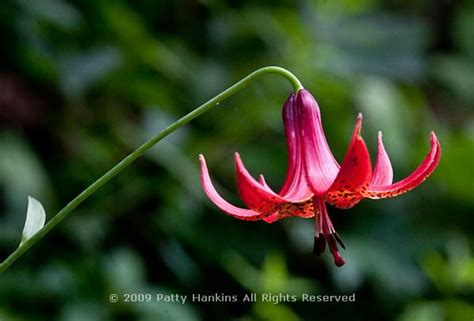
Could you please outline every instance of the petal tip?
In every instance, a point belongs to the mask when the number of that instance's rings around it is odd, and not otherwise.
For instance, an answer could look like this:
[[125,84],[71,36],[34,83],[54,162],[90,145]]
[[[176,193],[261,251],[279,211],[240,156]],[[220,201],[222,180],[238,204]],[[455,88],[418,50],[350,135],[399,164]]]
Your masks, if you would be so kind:
[[385,149],[383,145],[383,135],[382,131],[378,131],[377,136],[377,143],[379,147],[379,148],[383,148],[385,151]]
[[[440,154],[441,150],[440,142],[439,141],[434,131],[431,131],[430,134],[430,143],[432,147],[432,148],[436,148],[438,154]],[[438,156],[439,158],[439,155]]]
[[241,169],[239,168],[243,167],[243,163],[239,153],[237,152],[235,152],[234,155],[234,162],[237,169]]
[[205,158],[203,154],[199,154],[198,158],[201,164],[201,165],[206,166],[206,162]]
[[355,123],[354,133],[357,138],[361,138],[360,135],[361,130],[362,126],[362,122],[363,118],[362,113],[359,113],[356,119],[356,125]]

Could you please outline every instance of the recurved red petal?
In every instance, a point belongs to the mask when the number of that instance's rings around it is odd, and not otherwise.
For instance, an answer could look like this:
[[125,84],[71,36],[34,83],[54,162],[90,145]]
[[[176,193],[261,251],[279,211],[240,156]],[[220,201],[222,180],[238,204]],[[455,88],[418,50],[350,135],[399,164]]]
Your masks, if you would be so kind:
[[271,223],[277,220],[287,217],[296,216],[306,218],[313,217],[314,213],[311,196],[294,201],[288,200],[273,192],[266,183],[262,175],[259,176],[259,182],[255,181],[246,169],[238,153],[235,153],[235,160],[237,176],[237,182],[239,191],[241,198],[248,207],[258,212],[262,212],[266,213],[263,219],[266,223]]
[[318,195],[324,195],[332,184],[337,175],[340,167],[332,154],[325,137],[321,121],[320,111],[317,103],[311,94],[307,91],[303,89],[298,92],[296,99],[296,106],[300,129],[299,131],[305,172],[306,178],[311,188],[312,192]]
[[404,179],[393,184],[382,186],[370,186],[365,192],[365,197],[376,199],[382,198],[393,197],[407,192],[421,184],[434,170],[437,166],[439,162],[441,154],[441,150],[439,142],[434,132],[431,132],[431,137],[430,141],[431,147],[430,151],[422,162],[414,172]]
[[[273,214],[266,216],[261,219],[268,223],[272,223],[278,220],[283,218],[292,216],[296,216],[304,218],[312,218],[315,214],[311,198],[307,198],[306,200],[300,201],[296,203],[290,203],[292,202],[285,203],[280,205],[279,209],[274,212]],[[270,188],[269,187],[265,180],[263,175],[259,175],[259,183],[266,188]]]
[[387,154],[383,144],[382,136],[382,132],[378,132],[378,143],[377,158],[373,173],[373,176],[371,181],[370,186],[386,186],[391,184],[393,180],[393,171],[390,160]]
[[211,181],[207,167],[205,159],[203,155],[199,155],[199,159],[201,164],[201,182],[204,190],[209,199],[219,208],[224,212],[234,217],[242,220],[246,220],[253,221],[262,219],[265,216],[270,214],[268,213],[260,213],[253,210],[240,208],[233,205],[229,203],[220,196],[217,192]]
[[355,205],[364,197],[362,193],[367,187],[372,177],[372,173],[370,157],[365,143],[360,135],[360,131],[362,122],[362,116],[360,113],[357,118],[355,127],[350,145],[338,174],[326,196],[326,201],[338,208],[349,208]]
[[243,202],[250,208],[259,212],[267,212],[275,209],[280,204],[286,202],[280,196],[272,191],[268,186],[264,186],[255,180],[246,169],[238,153],[235,153],[235,158],[236,174],[238,191]]

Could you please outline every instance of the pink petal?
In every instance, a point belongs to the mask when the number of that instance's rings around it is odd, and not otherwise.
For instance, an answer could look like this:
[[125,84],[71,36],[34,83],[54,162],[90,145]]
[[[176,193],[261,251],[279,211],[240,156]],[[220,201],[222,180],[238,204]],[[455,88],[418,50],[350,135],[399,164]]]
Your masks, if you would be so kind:
[[431,132],[431,137],[430,141],[431,147],[430,151],[422,162],[414,172],[404,179],[393,184],[384,186],[370,186],[364,196],[375,199],[393,197],[407,192],[421,184],[435,169],[439,162],[441,154],[441,150],[439,142],[434,132]]
[[301,149],[298,132],[299,132],[298,119],[297,115],[295,113],[295,105],[296,97],[294,93],[292,93],[285,103],[283,107],[282,113],[285,131],[288,154],[288,167],[286,177],[282,187],[279,193],[280,195],[284,195],[295,183],[295,174],[301,162]]
[[330,188],[326,196],[327,202],[339,208],[349,208],[355,205],[365,197],[361,194],[367,187],[372,177],[372,173],[370,157],[365,143],[360,135],[360,131],[362,123],[362,116],[360,113],[357,118],[355,127],[350,145],[335,181]]
[[296,104],[296,95],[292,94],[284,105],[282,114],[284,123],[288,152],[288,168],[286,177],[282,188],[279,193],[285,200],[298,202],[297,201],[307,198],[313,194],[309,188],[304,169],[303,158],[303,148],[301,144],[301,130],[299,122],[299,110]]
[[280,196],[272,191],[268,186],[264,187],[251,176],[246,169],[238,153],[235,153],[235,160],[237,183],[240,196],[243,202],[250,208],[258,211],[259,212],[267,212],[271,209],[274,209],[277,205],[286,202]]
[[206,194],[211,201],[219,208],[224,212],[234,217],[242,220],[246,220],[253,221],[262,219],[265,215],[265,213],[260,213],[253,210],[239,208],[229,203],[220,196],[215,189],[210,178],[206,164],[205,159],[203,155],[199,155],[199,159],[201,164],[201,183]]
[[370,186],[383,186],[390,185],[393,180],[393,171],[390,160],[387,154],[383,144],[382,137],[382,132],[378,132],[378,143],[377,158]]
[[313,96],[307,91],[303,89],[298,92],[296,100],[296,113],[299,117],[299,125],[301,129],[298,133],[300,134],[301,147],[303,151],[303,158],[306,177],[313,192],[317,195],[321,195],[325,194],[338,174],[339,166],[331,152],[324,134],[322,126],[319,108]]

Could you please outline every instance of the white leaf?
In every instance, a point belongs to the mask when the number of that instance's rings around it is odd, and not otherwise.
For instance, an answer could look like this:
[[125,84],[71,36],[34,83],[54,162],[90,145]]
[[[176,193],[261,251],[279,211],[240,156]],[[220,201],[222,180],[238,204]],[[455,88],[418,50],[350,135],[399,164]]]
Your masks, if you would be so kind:
[[34,235],[44,226],[45,222],[45,211],[42,205],[39,201],[32,197],[28,195],[28,204],[27,215],[22,235],[22,239],[20,245],[20,246]]

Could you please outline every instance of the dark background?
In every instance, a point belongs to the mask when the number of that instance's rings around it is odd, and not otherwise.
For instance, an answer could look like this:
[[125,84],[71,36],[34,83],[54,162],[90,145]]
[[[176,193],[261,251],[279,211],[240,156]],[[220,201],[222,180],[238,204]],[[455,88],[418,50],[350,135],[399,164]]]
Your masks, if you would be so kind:
[[[278,190],[284,179],[286,167],[286,150],[280,111],[292,88],[282,77],[266,76],[167,138],[85,202],[0,277],[0,320],[79,320],[260,320],[264,321],[323,320],[471,321],[474,317],[473,193],[474,105],[474,5],[472,1],[385,0],[341,1],[189,1],[119,1],[3,0],[0,5],[0,210],[0,258],[6,258],[19,244],[29,194],[42,201],[49,218],[110,167],[155,133],[257,68],[267,65],[280,65],[294,72],[319,101],[327,138],[338,161],[343,159],[358,111],[365,113],[363,134],[374,157],[377,131],[382,129],[397,181],[413,171],[429,149],[429,130],[435,130],[443,147],[440,165],[433,175],[416,190],[394,199],[366,200],[348,211],[329,208],[334,224],[349,248],[342,253],[348,263],[338,270],[328,254],[320,258],[312,256],[313,221],[291,217],[273,224],[238,221],[218,211],[205,197],[199,182],[198,153],[205,153],[211,173],[222,194],[237,205],[233,163],[233,151],[239,151],[252,174],[264,173],[270,186]],[[248,292],[298,294],[356,294],[356,303],[168,303],[109,303],[110,293],[244,294]]]

